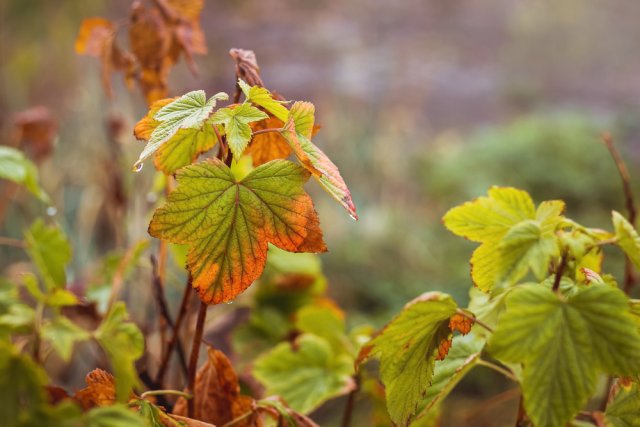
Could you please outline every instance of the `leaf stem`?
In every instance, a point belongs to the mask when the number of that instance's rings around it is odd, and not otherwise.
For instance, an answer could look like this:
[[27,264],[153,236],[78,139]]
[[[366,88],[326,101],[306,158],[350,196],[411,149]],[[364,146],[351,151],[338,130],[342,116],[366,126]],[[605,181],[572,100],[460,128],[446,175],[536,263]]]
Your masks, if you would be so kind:
[[562,255],[561,261],[559,266],[558,266],[554,280],[553,286],[552,290],[557,293],[559,290],[562,276],[567,264],[569,255],[567,250],[565,249]]
[[[187,308],[192,287],[192,279],[190,273],[186,282],[182,299],[178,314],[176,319],[172,334],[165,353],[161,361],[156,377],[156,382],[159,386],[163,386],[164,379],[167,369],[174,347],[178,346],[181,347],[181,345],[178,338],[181,325],[187,312]],[[188,380],[188,370],[185,362],[185,366],[183,369],[185,376]],[[182,350],[182,351],[184,355],[184,350]]]
[[194,392],[197,366],[200,346],[201,344],[208,305],[201,301],[197,318],[195,331],[193,339],[188,372],[188,390],[194,397],[188,401],[188,417],[194,418],[195,401],[195,396]]
[[511,370],[502,367],[498,365],[481,358],[478,358],[477,362],[479,366],[484,366],[497,372],[512,380],[517,383],[519,382],[517,378]]
[[229,421],[220,427],[229,427],[247,418],[252,415],[255,411],[249,411]]
[[470,320],[492,333],[494,332],[493,328],[488,325],[482,321],[481,321],[476,317],[459,308],[457,310],[456,308],[456,313]]
[[167,389],[169,390],[153,390],[147,391],[141,394],[139,398],[144,399],[149,396],[170,395],[174,395],[183,397],[186,399],[191,399],[192,395],[189,394],[181,391]]
[[252,133],[252,137],[257,136],[255,135],[265,134],[263,133],[277,132],[279,133],[284,129],[280,128],[268,128],[266,129],[262,129],[255,131]]
[[26,243],[22,240],[6,237],[0,236],[0,245],[7,246],[9,246],[19,248],[26,248]]
[[345,408],[342,419],[341,427],[350,427],[352,415],[355,404],[355,400],[356,396],[360,389],[360,380],[358,374],[354,378],[355,384],[355,388],[349,393]]

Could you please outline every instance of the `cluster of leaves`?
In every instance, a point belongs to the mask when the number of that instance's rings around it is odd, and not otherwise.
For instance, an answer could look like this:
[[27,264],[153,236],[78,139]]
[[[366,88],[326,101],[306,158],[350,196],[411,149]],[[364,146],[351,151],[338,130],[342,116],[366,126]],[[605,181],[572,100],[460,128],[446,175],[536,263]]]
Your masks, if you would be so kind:
[[[597,379],[605,375],[621,378],[637,378],[640,373],[640,336],[636,302],[619,289],[613,277],[602,273],[602,246],[612,244],[617,246],[640,268],[640,239],[634,227],[618,212],[612,213],[613,233],[585,227],[563,216],[564,203],[560,201],[545,201],[536,208],[528,193],[519,189],[492,187],[487,195],[452,209],[443,217],[444,224],[453,233],[481,243],[471,258],[471,275],[476,287],[472,291],[469,309],[462,309],[446,294],[428,293],[413,301],[360,351],[359,364],[373,357],[379,359],[381,379],[385,386],[387,404],[392,420],[400,426],[429,417],[433,408],[473,366],[487,366],[505,374],[522,388],[524,410],[535,427],[563,426],[572,422],[596,391]],[[636,425],[629,419],[636,419],[640,397],[634,380],[619,391],[604,413],[589,414],[593,420],[606,420],[606,425]],[[469,335],[451,340],[454,330]]]
[[99,57],[102,63],[102,81],[106,93],[112,97],[111,76],[113,71],[123,71],[129,88],[136,82],[149,103],[166,97],[168,92],[168,76],[170,70],[183,54],[193,74],[198,72],[193,56],[207,54],[206,41],[200,23],[200,15],[205,0],[153,0],[146,5],[142,2],[134,2],[131,9],[128,28],[130,51],[122,49],[116,39],[120,24],[98,17],[88,18],[83,21],[76,41],[75,48],[78,54]]

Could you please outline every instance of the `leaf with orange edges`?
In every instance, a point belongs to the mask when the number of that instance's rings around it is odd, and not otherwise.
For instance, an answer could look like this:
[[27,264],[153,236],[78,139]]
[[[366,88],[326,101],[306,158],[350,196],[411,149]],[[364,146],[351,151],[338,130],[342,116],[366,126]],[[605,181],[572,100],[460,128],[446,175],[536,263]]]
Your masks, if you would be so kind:
[[432,381],[436,360],[444,360],[450,348],[453,330],[467,331],[466,324],[457,313],[458,307],[455,301],[448,295],[438,292],[430,292],[422,295],[407,304],[401,312],[389,323],[367,344],[362,348],[355,364],[361,364],[373,357],[379,359],[381,380],[385,385],[388,412],[395,424],[406,427],[416,411]]
[[232,300],[262,274],[265,266],[268,243],[291,252],[321,252],[326,251],[317,215],[311,199],[304,191],[303,186],[310,174],[300,166],[285,160],[275,160],[258,167],[241,180],[236,180],[227,166],[218,159],[210,160],[180,169],[177,173],[178,187],[169,195],[167,203],[155,212],[149,227],[149,234],[176,244],[188,244],[187,266],[193,278],[193,284],[204,303],[213,304]]
[[297,102],[291,107],[289,120],[285,125],[281,133],[289,143],[295,155],[306,169],[310,171],[321,186],[327,192],[344,207],[352,218],[358,219],[355,206],[350,193],[336,165],[317,147],[309,139],[314,131],[314,117],[315,107],[309,102]]
[[82,407],[85,411],[94,407],[111,406],[116,402],[116,387],[114,377],[109,373],[101,369],[95,369],[86,375],[85,380],[87,387],[77,391],[74,398]]
[[[284,159],[290,156],[292,150],[287,141],[279,132],[268,132],[253,136],[250,144],[244,153],[252,156],[253,163],[256,167],[275,159]],[[254,122],[250,124],[253,134],[257,131],[265,129],[280,128],[285,124],[276,117],[270,117],[260,121]]]
[[[197,373],[194,394],[194,407],[193,418],[212,424],[221,426],[251,411],[253,407],[253,399],[248,396],[241,395],[237,376],[229,360],[222,352],[209,347],[207,361]],[[181,398],[177,402],[173,411],[174,415],[186,416],[188,411],[187,399]],[[233,423],[236,426],[255,426],[258,413]]]

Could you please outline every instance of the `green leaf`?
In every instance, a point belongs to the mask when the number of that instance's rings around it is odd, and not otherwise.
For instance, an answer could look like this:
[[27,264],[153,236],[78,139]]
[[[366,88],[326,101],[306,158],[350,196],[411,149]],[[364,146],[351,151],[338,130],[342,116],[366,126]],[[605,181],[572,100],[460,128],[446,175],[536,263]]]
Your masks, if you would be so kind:
[[265,88],[258,86],[250,86],[240,78],[238,83],[248,101],[263,108],[283,122],[287,121],[289,113],[288,109],[283,105],[287,101],[280,101],[273,99],[273,95]]
[[149,228],[150,235],[179,244],[190,244],[186,263],[193,277],[193,285],[206,303],[215,304],[233,299],[259,277],[265,266],[268,242],[291,252],[322,252],[326,250],[319,225],[319,221],[310,197],[304,192],[303,185],[308,179],[309,175],[302,167],[285,160],[275,160],[260,166],[239,182],[235,179],[226,165],[216,158],[202,163],[182,168],[177,175],[179,186],[169,195],[167,203],[155,212]]
[[190,128],[180,129],[165,143],[157,150],[154,163],[158,169],[168,175],[172,175],[180,168],[193,163],[201,153],[207,152],[215,146],[217,139],[213,127],[204,123],[200,128]]
[[640,237],[633,225],[626,220],[621,214],[615,211],[612,211],[612,219],[617,240],[616,244],[621,248],[637,268],[640,268]]
[[509,230],[513,226],[523,220],[534,219],[535,215],[535,207],[529,194],[524,191],[509,187],[491,187],[488,192],[488,197],[480,197],[475,200],[453,208],[447,212],[443,218],[444,226],[455,234],[477,242],[497,241],[501,239]]
[[61,289],[57,288],[52,291],[44,300],[45,304],[51,307],[56,307],[69,306],[79,304],[78,297],[74,293],[70,291],[65,289]]
[[27,333],[32,331],[35,319],[35,311],[28,305],[16,302],[9,307],[7,312],[0,315],[0,330],[6,329],[14,333]]
[[134,362],[142,356],[144,351],[144,338],[140,330],[134,323],[130,322],[124,302],[117,302],[112,308],[96,331],[95,336],[110,360],[116,379],[116,392],[118,401],[127,401],[134,388],[140,385]]
[[[139,413],[142,418],[144,418],[147,424],[147,427],[165,427],[162,421],[162,411],[155,405],[143,399],[138,399],[137,404],[139,407]],[[179,426],[179,425],[176,421],[176,425]]]
[[33,413],[39,410],[46,402],[44,387],[47,382],[46,373],[26,355],[21,355],[12,345],[0,341],[0,413],[2,417],[2,424],[8,426],[15,426],[20,425],[20,421],[25,421]]
[[281,132],[282,136],[287,140],[297,158],[306,169],[310,171],[321,187],[335,199],[349,214],[352,218],[357,220],[358,216],[350,192],[337,167],[319,148],[312,143],[306,135],[310,133],[313,128],[315,107],[309,102],[297,102],[291,107],[289,119]]
[[303,334],[295,341],[293,349],[290,343],[285,342],[278,345],[255,361],[253,373],[256,378],[265,385],[267,395],[279,395],[285,399],[294,410],[304,413],[309,413],[331,398],[346,394],[355,388],[355,384],[351,376],[354,374],[353,359],[344,355],[336,356],[332,350],[331,346],[325,339],[309,334]]
[[65,267],[71,259],[71,247],[66,237],[60,228],[53,226],[46,226],[42,220],[38,218],[29,229],[25,231],[26,250],[32,260],[38,269],[48,289],[51,290],[55,288],[64,288],[66,281]]
[[606,425],[612,427],[632,427],[640,425],[640,388],[637,383],[632,383],[630,387],[620,387],[614,396],[612,401],[608,404],[605,413]]
[[50,203],[49,197],[46,193],[40,186],[38,182],[38,171],[36,167],[31,161],[27,159],[21,151],[7,146],[0,146],[0,178],[8,180],[24,186],[30,192],[45,203]]
[[91,336],[87,331],[81,328],[72,322],[67,318],[63,316],[58,316],[45,322],[42,326],[41,333],[42,338],[50,342],[50,343],[63,360],[67,362],[71,359],[74,343],[88,340]]
[[224,124],[229,147],[235,159],[239,159],[245,150],[252,135],[252,131],[248,123],[268,118],[267,114],[248,103],[244,103],[232,108],[223,108],[214,113],[210,120],[211,124]]
[[309,333],[324,338],[330,343],[335,354],[347,353],[349,349],[344,346],[349,342],[346,333],[346,327],[344,318],[344,314],[332,301],[328,300],[323,304],[320,302],[306,306],[299,310],[296,314],[295,328],[304,333]]
[[92,408],[85,416],[85,427],[149,427],[143,418],[135,412],[129,409],[125,405],[117,404],[112,406]]
[[626,296],[616,288],[594,285],[578,288],[574,294],[567,298],[559,296],[546,287],[538,285],[524,285],[511,291],[506,300],[506,309],[490,342],[489,348],[492,355],[504,362],[523,363],[522,385],[526,412],[537,427],[549,427],[566,425],[586,403],[593,392],[597,375],[601,372],[613,375],[633,375],[640,372],[640,336],[632,318]]
[[484,340],[470,334],[465,336],[458,336],[454,338],[450,352],[445,359],[436,362],[432,382],[427,389],[420,413],[415,419],[419,419],[424,416],[449,395],[453,389],[468,372],[475,367],[480,359],[480,354],[485,344]]
[[357,363],[361,363],[373,357],[380,360],[380,375],[386,390],[387,407],[392,420],[398,425],[406,426],[416,411],[432,381],[436,360],[441,342],[450,338],[449,319],[455,314],[458,307],[455,301],[448,295],[437,292],[430,292],[422,295],[407,304],[400,313],[389,323],[367,344],[361,350]]
[[[139,157],[136,163],[136,167],[153,154],[161,147],[175,136],[180,129],[202,129],[207,119],[211,114],[215,106],[217,101],[228,99],[228,95],[224,93],[217,93],[207,100],[203,90],[189,92],[164,106],[154,115],[153,119],[159,123],[152,132],[146,145]],[[195,147],[190,147],[185,151],[192,152]],[[186,155],[181,152],[181,156]]]

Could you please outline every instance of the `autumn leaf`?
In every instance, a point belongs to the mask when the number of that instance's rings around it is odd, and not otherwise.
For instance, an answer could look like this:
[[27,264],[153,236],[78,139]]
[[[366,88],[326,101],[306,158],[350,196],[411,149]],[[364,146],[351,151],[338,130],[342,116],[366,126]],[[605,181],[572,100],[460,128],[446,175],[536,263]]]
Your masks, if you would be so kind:
[[[253,163],[255,167],[276,159],[285,159],[289,157],[292,152],[292,150],[287,141],[279,132],[267,132],[253,136],[250,143],[245,152],[245,154],[251,155]],[[266,119],[251,123],[251,128],[254,133],[261,130],[274,128],[279,129],[283,127],[284,123],[279,119],[275,117],[270,117]]]
[[204,302],[214,304],[232,300],[262,274],[265,264],[268,243],[292,252],[322,252],[326,250],[319,225],[319,221],[310,197],[304,192],[303,185],[309,178],[309,173],[294,163],[284,160],[275,160],[257,168],[240,181],[236,181],[229,168],[218,159],[210,159],[205,162],[180,169],[177,173],[178,187],[169,195],[167,203],[155,212],[148,231],[152,236],[180,244],[188,244],[187,266],[193,277],[193,284]]
[[189,164],[196,159],[198,155],[212,148],[217,141],[213,130],[207,119],[218,101],[228,99],[227,95],[223,93],[217,93],[207,100],[205,92],[200,90],[190,92],[176,99],[158,101],[153,104],[148,115],[138,122],[134,130],[135,136],[143,138],[148,135],[148,140],[147,144],[141,153],[134,167],[137,169],[145,159],[156,153],[155,165],[166,174],[172,174],[181,167]]
[[76,392],[74,398],[82,407],[85,410],[95,407],[109,406],[115,403],[116,399],[116,391],[115,380],[113,376],[107,372],[101,369],[95,369],[86,375],[85,379],[86,387]]
[[430,292],[422,295],[407,304],[401,312],[361,349],[356,365],[362,364],[371,358],[380,359],[380,375],[386,391],[387,406],[392,420],[398,425],[406,426],[416,411],[432,381],[436,360],[443,360],[451,347],[452,327],[467,332],[466,324],[457,313],[458,307],[454,300],[448,295],[437,292]]
[[[219,350],[208,348],[208,360],[199,370],[196,376],[194,395],[194,407],[193,418],[216,425],[223,425],[252,410],[253,404],[253,398],[241,395],[237,376],[228,358]],[[182,416],[186,416],[188,411],[188,403],[186,399],[180,398],[175,405],[173,413]],[[255,415],[234,423],[234,425],[241,427],[250,427],[255,425]]]
[[13,114],[13,128],[12,138],[17,146],[24,150],[38,165],[52,154],[58,127],[57,123],[50,109],[43,106],[38,106]]
[[250,85],[264,86],[259,74],[259,68],[255,54],[252,50],[248,50],[233,48],[228,52],[236,64],[236,76]]
[[344,207],[352,218],[357,219],[356,208],[352,200],[351,195],[336,165],[317,147],[309,139],[313,129],[315,107],[309,102],[297,102],[291,107],[289,119],[281,133],[289,143],[295,155],[305,168],[311,173],[321,186],[327,192]]

